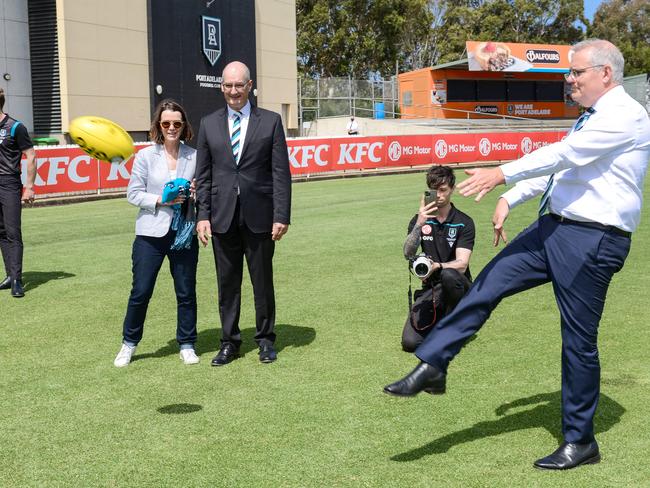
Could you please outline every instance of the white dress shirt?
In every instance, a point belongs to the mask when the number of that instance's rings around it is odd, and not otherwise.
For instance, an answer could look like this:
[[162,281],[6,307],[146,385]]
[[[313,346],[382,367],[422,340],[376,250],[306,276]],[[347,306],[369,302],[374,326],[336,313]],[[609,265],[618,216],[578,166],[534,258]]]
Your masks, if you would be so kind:
[[[240,124],[240,147],[237,160],[237,164],[239,164],[239,160],[243,151],[247,129],[251,111],[251,105],[249,100],[245,106],[241,109],[239,113],[241,121]],[[238,113],[232,109],[227,105],[228,116],[228,120],[229,134],[232,134],[234,121]]]
[[597,222],[631,232],[638,226],[642,202],[643,182],[650,156],[650,121],[647,110],[627,94],[622,86],[616,86],[599,98],[592,107],[595,111],[580,130],[571,132],[564,140],[541,148],[515,161],[501,166],[507,184],[516,183],[515,187],[502,195],[511,208],[544,192],[550,175],[554,173],[554,181],[550,195],[550,212],[573,220]]

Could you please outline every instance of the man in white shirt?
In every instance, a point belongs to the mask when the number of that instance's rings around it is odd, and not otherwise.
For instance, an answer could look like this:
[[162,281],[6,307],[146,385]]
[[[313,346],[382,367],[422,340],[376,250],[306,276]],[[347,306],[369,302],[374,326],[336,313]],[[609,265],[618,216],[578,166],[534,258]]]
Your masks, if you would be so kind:
[[560,312],[562,340],[562,425],[564,441],[556,451],[533,464],[539,469],[568,469],[600,461],[599,449],[594,436],[593,420],[599,396],[600,369],[597,346],[597,334],[608,287],[613,275],[622,268],[630,247],[630,236],[639,223],[644,179],[650,154],[650,120],[645,109],[625,93],[622,85],[624,60],[619,50],[606,40],[590,40],[576,44],[570,51],[570,70],[566,77],[573,99],[587,109],[564,140],[544,147],[513,162],[494,168],[468,170],[469,178],[457,186],[463,196],[476,195],[477,201],[499,184],[517,183],[498,200],[493,219],[495,245],[507,238],[503,226],[511,208],[540,194],[540,218],[519,235],[485,267],[454,311],[440,322],[414,354],[422,361],[408,376],[384,388],[387,393],[400,396],[413,396],[421,391],[444,392],[447,366],[463,345],[483,324],[502,298],[551,281]]
[[355,120],[354,116],[351,116],[350,120],[347,125],[346,129],[348,135],[358,135],[359,133],[358,123]]

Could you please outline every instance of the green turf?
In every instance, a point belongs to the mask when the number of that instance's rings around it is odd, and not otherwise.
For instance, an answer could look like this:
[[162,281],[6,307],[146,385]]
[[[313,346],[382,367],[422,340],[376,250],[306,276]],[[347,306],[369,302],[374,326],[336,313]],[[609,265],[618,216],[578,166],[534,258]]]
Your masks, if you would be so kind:
[[[121,199],[25,210],[24,219],[26,297],[19,301],[0,291],[0,486],[159,487],[306,487],[337,486],[409,487],[650,486],[650,434],[646,420],[650,401],[648,349],[650,338],[646,308],[650,272],[646,250],[650,244],[647,207],[625,268],[612,283],[601,328],[602,396],[595,424],[604,462],[564,473],[535,471],[530,463],[555,449],[560,438],[560,340],[557,311],[549,285],[504,300],[481,332],[450,366],[447,395],[398,399],[382,394],[382,387],[406,373],[416,364],[413,357],[400,351],[399,340],[406,311],[408,275],[401,250],[408,220],[415,211],[424,182],[423,173],[312,182],[294,185],[293,220],[289,233],[277,246],[275,258],[279,361],[270,365],[260,365],[252,339],[254,318],[251,289],[245,276],[242,316],[244,357],[223,368],[209,367],[220,337],[212,250],[200,251],[198,366],[182,366],[175,342],[175,302],[168,268],[162,270],[134,363],[121,370],[111,364],[120,345],[122,321],[131,281],[130,254],[136,210]],[[494,254],[490,222],[496,191],[479,204],[456,196],[457,205],[476,218],[477,240],[471,267],[475,275]],[[515,211],[507,227],[512,237],[535,217],[533,202]]]

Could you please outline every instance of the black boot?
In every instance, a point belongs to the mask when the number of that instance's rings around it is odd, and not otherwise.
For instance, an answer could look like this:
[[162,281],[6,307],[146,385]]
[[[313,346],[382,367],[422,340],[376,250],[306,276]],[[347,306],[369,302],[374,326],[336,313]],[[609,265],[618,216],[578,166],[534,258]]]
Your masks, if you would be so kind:
[[12,296],[17,298],[24,297],[25,294],[21,280],[13,280],[12,283],[11,288],[11,292]]
[[446,389],[446,375],[433,366],[422,361],[412,372],[402,379],[385,387],[384,392],[397,396],[413,396],[422,391],[432,394],[444,394]]
[[1,282],[0,283],[0,290],[9,289],[11,288],[11,278],[8,276],[6,276],[4,280]]

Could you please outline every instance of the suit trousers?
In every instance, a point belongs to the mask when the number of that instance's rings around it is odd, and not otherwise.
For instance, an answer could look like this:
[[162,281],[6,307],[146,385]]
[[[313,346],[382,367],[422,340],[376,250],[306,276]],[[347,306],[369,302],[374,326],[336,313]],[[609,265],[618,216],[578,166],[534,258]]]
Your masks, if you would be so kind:
[[198,259],[198,240],[193,237],[190,249],[169,250],[175,238],[176,232],[171,230],[164,237],[135,236],[132,251],[132,259],[133,283],[123,327],[123,334],[124,342],[131,345],[137,345],[142,338],[145,319],[150,299],[153,293],[158,273],[166,256],[169,260],[170,271],[173,279],[177,303],[177,325],[176,338],[179,344],[194,344],[197,336],[197,327],[196,275]]
[[562,355],[562,428],[565,442],[584,443],[594,439],[593,419],[599,398],[600,368],[597,344],[598,327],[604,306],[607,290],[613,274],[622,268],[630,247],[630,238],[612,232],[555,220],[546,214],[530,226],[500,252],[481,272],[466,295],[452,312],[435,327],[415,353],[418,358],[446,372],[448,365],[469,338],[481,328],[493,310],[503,298],[548,282],[552,284],[561,319]]
[[243,260],[245,256],[253,289],[256,315],[256,329],[255,340],[258,345],[273,344],[276,337],[274,332],[275,318],[275,305],[272,262],[275,245],[270,232],[254,233],[246,225],[241,214],[238,199],[232,223],[226,233],[213,233],[212,241],[216,267],[218,290],[219,310],[222,327],[221,345],[229,343],[239,347],[242,341],[239,325],[241,300],[241,288],[243,273]]
[[2,255],[7,276],[13,279],[22,280],[23,246],[21,227],[21,199],[23,187],[20,178],[9,175],[0,175],[0,250]]

